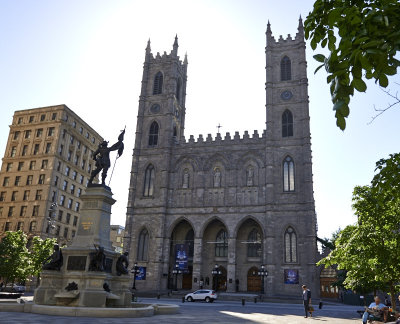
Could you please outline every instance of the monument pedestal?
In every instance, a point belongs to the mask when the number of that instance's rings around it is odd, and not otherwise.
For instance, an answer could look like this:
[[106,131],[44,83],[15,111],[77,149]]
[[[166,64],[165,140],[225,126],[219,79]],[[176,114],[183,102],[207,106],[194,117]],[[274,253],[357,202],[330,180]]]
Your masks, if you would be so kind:
[[[132,279],[127,275],[116,276],[116,264],[119,254],[112,250],[110,238],[110,226],[111,206],[115,203],[110,188],[100,185],[91,185],[81,197],[83,204],[77,234],[71,246],[62,249],[63,259],[63,264],[60,271],[47,270],[42,272],[40,285],[35,291],[34,300],[35,304],[49,305],[92,307],[104,307],[108,306],[119,307],[126,307],[131,305],[131,294],[130,287]],[[104,248],[105,262],[104,271],[91,271],[90,263],[93,256],[100,246]],[[70,283],[76,283],[79,288],[71,291],[65,289]],[[110,292],[105,291],[108,286]]]

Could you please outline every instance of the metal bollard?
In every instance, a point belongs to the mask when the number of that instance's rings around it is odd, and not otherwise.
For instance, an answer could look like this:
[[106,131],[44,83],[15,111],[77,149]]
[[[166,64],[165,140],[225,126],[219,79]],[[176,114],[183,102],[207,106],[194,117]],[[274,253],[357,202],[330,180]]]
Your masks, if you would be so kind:
[[183,295],[182,299],[182,303],[186,302],[185,301],[185,297]]
[[242,306],[245,306],[245,300],[246,299],[242,298]]
[[257,297],[254,298],[254,303],[257,303]]

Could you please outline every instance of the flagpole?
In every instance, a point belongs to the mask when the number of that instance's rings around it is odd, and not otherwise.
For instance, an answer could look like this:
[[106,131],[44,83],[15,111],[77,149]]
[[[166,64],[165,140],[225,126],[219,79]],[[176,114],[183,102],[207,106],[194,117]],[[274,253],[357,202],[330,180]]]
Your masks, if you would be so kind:
[[[115,159],[111,175],[110,176],[108,186],[110,186],[110,184],[114,171],[117,159],[121,156],[117,154],[116,158]],[[126,126],[125,124],[124,130],[121,132],[125,132]]]

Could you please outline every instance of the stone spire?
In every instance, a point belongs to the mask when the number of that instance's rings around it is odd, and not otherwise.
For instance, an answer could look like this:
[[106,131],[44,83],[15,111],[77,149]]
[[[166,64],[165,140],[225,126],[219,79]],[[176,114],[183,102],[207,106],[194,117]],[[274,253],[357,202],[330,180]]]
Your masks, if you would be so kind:
[[186,66],[188,64],[187,53],[186,51],[185,55],[183,64],[184,63]]
[[300,14],[298,27],[298,31],[297,35],[301,38],[304,39],[304,29],[301,15]]
[[177,56],[179,44],[178,46],[178,38],[176,34],[173,46],[172,54],[176,56]]
[[146,50],[145,61],[149,61],[148,60],[151,55],[151,50],[150,41],[150,37],[147,43]]
[[266,34],[266,41],[267,47],[271,45],[271,43],[273,43],[272,31],[271,30],[270,22],[268,19]]

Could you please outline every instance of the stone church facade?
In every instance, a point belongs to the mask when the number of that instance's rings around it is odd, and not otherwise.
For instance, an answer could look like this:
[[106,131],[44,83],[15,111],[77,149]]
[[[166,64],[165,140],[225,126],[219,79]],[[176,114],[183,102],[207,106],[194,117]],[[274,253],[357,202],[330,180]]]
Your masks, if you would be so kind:
[[[308,96],[308,87],[303,27],[301,19],[296,36],[275,40],[268,23],[266,35],[266,129],[261,135],[256,131],[251,135],[246,131],[242,137],[239,133],[195,138],[184,136],[186,107],[187,57],[182,61],[178,55],[178,42],[176,37],[171,53],[152,55],[149,41],[146,50],[134,148],[127,210],[125,247],[129,251],[131,264],[137,263],[143,273],[136,279],[136,289],[143,291],[160,291],[174,288],[192,290],[201,287],[223,291],[246,291],[260,292],[262,282],[257,273],[262,264],[269,273],[263,282],[266,296],[297,296],[301,293],[300,284],[306,284],[317,293],[319,285],[315,264],[317,255],[316,232],[317,228],[313,192]],[[187,257],[180,259],[178,249],[184,250]],[[218,278],[211,273],[217,264],[219,272]],[[182,269],[181,274],[173,274],[174,267]]]

